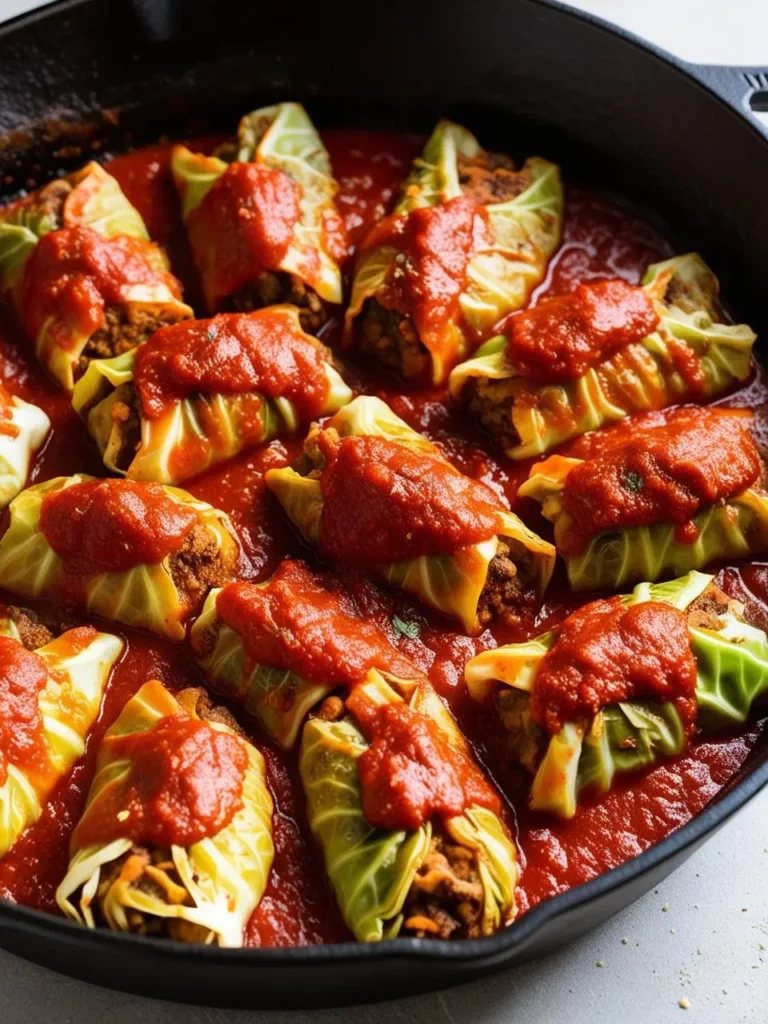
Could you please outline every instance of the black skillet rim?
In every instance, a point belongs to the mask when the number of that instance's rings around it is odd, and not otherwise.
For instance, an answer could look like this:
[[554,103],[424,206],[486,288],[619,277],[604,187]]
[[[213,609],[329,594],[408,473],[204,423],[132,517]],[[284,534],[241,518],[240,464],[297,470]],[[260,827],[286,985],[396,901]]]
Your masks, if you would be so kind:
[[[168,961],[189,960],[191,965],[199,960],[235,967],[246,967],[255,961],[273,968],[370,960],[371,958],[464,963],[500,961],[524,946],[551,922],[613,892],[699,845],[752,799],[768,782],[768,758],[747,772],[745,778],[725,789],[710,805],[673,833],[623,864],[569,890],[543,901],[501,932],[484,938],[458,941],[410,938],[400,938],[369,944],[350,941],[336,944],[292,947],[230,948],[188,945],[155,938],[85,928],[54,915],[0,898],[0,916],[3,928],[23,930],[44,940],[54,936],[77,943],[84,951],[133,948],[139,951],[153,950],[157,957]],[[526,0],[530,5],[550,7],[575,20],[586,21],[608,35],[617,36],[679,71],[748,124],[763,141],[766,135],[745,113],[728,102],[693,72],[695,67],[636,35],[595,15],[577,10],[557,0]],[[18,28],[47,18],[51,13],[81,6],[89,0],[57,0],[0,24],[0,42]]]

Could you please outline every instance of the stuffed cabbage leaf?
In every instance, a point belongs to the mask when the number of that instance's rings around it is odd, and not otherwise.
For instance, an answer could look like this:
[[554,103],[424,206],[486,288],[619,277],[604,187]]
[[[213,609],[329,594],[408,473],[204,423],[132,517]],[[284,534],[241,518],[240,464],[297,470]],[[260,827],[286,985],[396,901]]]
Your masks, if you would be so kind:
[[244,311],[285,302],[299,306],[304,328],[314,334],[327,319],[323,303],[339,304],[342,300],[341,262],[347,256],[346,230],[333,202],[338,188],[332,174],[328,153],[304,108],[297,103],[282,103],[252,111],[239,124],[236,142],[224,145],[212,157],[194,153],[184,146],[174,146],[171,165],[193,254],[201,276],[208,312]]
[[548,261],[559,242],[562,228],[563,196],[558,166],[535,156],[517,170],[510,158],[482,150],[474,136],[458,124],[440,121],[404,183],[393,214],[371,230],[357,262],[345,324],[346,344],[357,348],[406,378],[429,378],[434,384],[443,382],[454,365],[492,332],[501,318],[524,305],[545,274]]
[[[66,916],[86,926],[172,938],[184,942],[234,947],[243,946],[245,929],[265,890],[274,854],[272,835],[273,802],[268,789],[264,759],[224,709],[213,707],[201,690],[187,689],[174,698],[157,680],[146,683],[128,703],[102,740],[86,807],[72,837],[68,872],[57,890],[57,903]],[[135,794],[145,794],[152,791],[153,807],[162,808],[169,817],[161,822],[142,820],[140,811],[148,811]],[[220,802],[212,816],[205,816],[201,808],[214,797]],[[165,755],[160,754],[163,742],[169,746]],[[218,759],[205,760],[200,751]],[[157,770],[165,770],[158,783]]]
[[19,493],[25,486],[33,457],[40,448],[47,436],[51,426],[49,418],[43,410],[10,393],[0,384],[0,510],[4,509]]
[[79,171],[48,184],[40,191],[0,211],[0,293],[11,302],[40,362],[65,391],[71,391],[92,358],[118,355],[135,347],[161,326],[192,316],[192,309],[182,301],[180,284],[171,273],[165,253],[149,239],[143,220],[124,195],[116,179],[93,161]]
[[26,489],[10,505],[10,524],[0,543],[0,585],[26,597],[52,600],[178,641],[185,638],[187,621],[201,607],[207,590],[235,578],[241,549],[228,516],[180,489],[111,479],[99,481],[81,474],[71,477],[58,477]]
[[[453,369],[449,383],[452,398],[465,404],[510,458],[519,459],[542,454],[568,439],[639,412],[658,409],[686,401],[702,401],[711,398],[746,380],[751,372],[751,355],[756,336],[748,326],[728,324],[718,301],[718,281],[697,254],[691,253],[650,266],[644,278],[642,290],[657,315],[658,323],[646,336],[608,351],[604,357],[571,379],[539,379],[514,360],[507,335],[493,337],[470,359]],[[540,316],[550,308],[546,299],[524,317]],[[547,323],[550,345],[554,345],[557,334],[555,325]],[[513,318],[507,332],[512,338],[518,318]]]
[[84,752],[86,738],[98,715],[110,672],[123,650],[123,642],[117,637],[86,627],[70,629],[36,649],[22,642],[22,633],[14,619],[5,613],[0,619],[0,707],[3,713],[0,728],[0,857],[4,856],[23,832],[38,819],[54,787],[67,775]]
[[[361,765],[377,744],[366,737],[366,725],[360,721],[361,708],[405,708],[405,713],[434,730],[454,761],[473,758],[465,740],[433,689],[425,682],[416,684],[392,679],[373,670],[345,703],[341,701],[326,715],[323,709],[304,726],[298,763],[306,796],[309,825],[323,853],[326,871],[346,924],[359,941],[376,941],[405,934],[446,938],[455,938],[493,934],[515,918],[515,889],[518,877],[516,849],[498,811],[473,803],[456,815],[433,815],[415,828],[380,827],[370,824],[364,813],[365,796]],[[428,791],[441,766],[425,766],[420,780]]]
[[[639,579],[656,580],[668,574],[678,575],[720,559],[753,556],[768,550],[768,496],[761,481],[762,463],[746,427],[748,420],[741,410],[684,407],[659,418],[654,414],[633,420],[595,438],[598,453],[585,459],[553,455],[533,467],[518,494],[541,502],[542,514],[554,524],[555,545],[565,559],[571,586],[578,591],[621,586]],[[669,500],[663,496],[668,486],[676,499]]]
[[209,320],[191,320],[159,331],[138,352],[132,351],[112,359],[93,361],[74,389],[73,407],[85,421],[100,450],[106,467],[129,478],[176,485],[250,448],[296,430],[303,422],[335,412],[353,396],[331,361],[329,350],[301,330],[297,308],[279,305],[249,314],[221,314]]
[[[335,535],[355,562],[363,557],[388,582],[403,589],[444,614],[458,618],[467,632],[474,632],[495,618],[515,619],[543,593],[554,569],[554,548],[532,532],[487,489],[457,472],[428,440],[409,427],[376,397],[361,396],[339,411],[326,425],[311,432],[296,468],[269,469],[265,480],[302,536],[333,561],[335,548],[329,548],[328,536]],[[388,470],[408,488],[408,500],[397,501],[395,488],[366,514],[359,492],[348,494],[345,487],[354,484],[356,470],[366,492],[365,473],[382,458],[388,458]],[[382,449],[363,454],[362,467],[339,470],[329,490],[329,471],[341,466],[334,448],[352,438],[368,439]],[[420,536],[404,548],[403,541],[410,537],[409,502],[421,519],[441,522],[437,535]],[[470,511],[481,507],[483,530],[478,529]],[[435,510],[437,501],[442,503],[443,520]],[[388,557],[389,553],[405,553],[406,557]],[[353,519],[341,521],[347,510]],[[346,561],[346,551],[336,560]],[[445,497],[443,486],[452,488]],[[361,530],[367,539],[357,537]]]
[[[470,695],[479,700],[495,697],[501,721],[509,733],[509,754],[534,775],[529,798],[531,807],[568,819],[574,815],[582,792],[589,788],[607,793],[617,776],[640,770],[682,753],[696,728],[706,734],[743,723],[768,692],[768,640],[764,632],[744,622],[742,607],[713,585],[713,577],[694,571],[683,577],[663,584],[640,583],[631,594],[613,600],[628,608],[648,603],[667,604],[685,616],[689,647],[695,662],[694,729],[674,701],[636,698],[603,704],[596,712],[565,721],[555,733],[544,728],[532,701],[545,660],[556,646],[560,633],[558,628],[522,644],[512,644],[483,652],[469,662],[464,673]],[[594,658],[595,639],[593,634],[584,643],[583,661],[571,661],[570,687],[576,688],[589,658]],[[613,642],[607,630],[597,634],[598,641]]]
[[212,591],[190,633],[191,646],[211,688],[221,693],[258,720],[267,733],[285,750],[294,746],[303,722],[310,710],[338,687],[353,687],[374,667],[396,676],[415,677],[419,674],[407,658],[399,654],[376,625],[362,617],[337,584],[313,571],[303,562],[286,559],[268,581],[258,584],[240,582]]

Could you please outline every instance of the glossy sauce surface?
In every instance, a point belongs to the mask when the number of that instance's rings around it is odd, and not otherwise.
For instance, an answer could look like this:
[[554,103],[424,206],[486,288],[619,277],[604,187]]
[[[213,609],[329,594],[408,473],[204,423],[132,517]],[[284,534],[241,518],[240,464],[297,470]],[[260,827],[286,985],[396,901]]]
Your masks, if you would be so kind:
[[[664,420],[644,429],[642,423],[624,440],[621,432],[610,434],[604,444],[609,446],[612,435],[616,444],[603,453],[578,465],[568,473],[563,494],[563,507],[572,521],[560,538],[560,549],[567,555],[583,552],[591,538],[604,531],[669,522],[685,528],[703,507],[739,495],[757,480],[761,467],[759,454],[743,415],[729,415],[721,410],[697,408],[690,406],[667,415]],[[679,542],[695,541],[698,535],[694,527],[691,535],[678,536]]]
[[143,239],[124,236],[108,239],[87,227],[68,227],[44,235],[33,251],[23,275],[21,294],[21,317],[28,335],[36,338],[48,321],[52,321],[50,341],[58,347],[68,350],[76,344],[78,336],[89,336],[102,325],[105,309],[121,301],[127,289],[134,285],[165,285],[177,296],[180,288],[173,276],[158,267],[159,253],[155,246]]
[[[343,438],[332,450],[330,444],[322,449],[328,464],[320,479],[324,502],[320,522],[319,549],[330,561],[356,566],[385,565],[420,556],[453,552],[462,547],[490,539],[500,531],[498,498],[487,486],[463,475],[443,459],[429,452],[416,451],[387,438],[363,436]],[[332,433],[326,430],[320,438]]]
[[[712,799],[749,755],[758,738],[758,729],[694,744],[687,755],[644,776],[620,781],[601,802],[581,807],[573,821],[559,822],[526,810],[523,779],[504,768],[505,737],[495,715],[465,698],[461,681],[465,662],[480,650],[545,630],[582,602],[554,584],[540,615],[523,630],[468,638],[400,593],[388,592],[356,572],[339,573],[338,580],[362,617],[378,626],[403,654],[425,672],[454,710],[480,756],[516,806],[506,811],[519,839],[522,873],[517,899],[521,911],[627,860],[686,822]],[[129,646],[111,681],[101,715],[89,738],[85,757],[54,795],[41,818],[0,863],[0,894],[51,911],[55,887],[66,872],[69,835],[83,809],[93,771],[96,744],[126,702],[147,679],[158,678],[175,691],[200,679],[186,649],[120,628]],[[266,893],[248,928],[251,945],[283,945],[338,941],[348,937],[326,883],[307,829],[295,762],[264,741],[254,727],[250,732],[266,756],[269,781],[277,806],[274,822],[276,856]],[[672,256],[670,246],[627,206],[580,187],[568,187],[563,242],[534,298],[570,292],[580,282],[618,276],[636,285],[649,263]],[[266,469],[289,464],[301,448],[300,439],[290,439],[244,455],[188,484],[189,491],[231,514],[244,546],[246,579],[264,580],[287,553],[309,557],[262,483]],[[483,435],[448,407],[444,390],[406,391],[395,381],[349,364],[345,377],[359,389],[380,396],[411,425],[427,434],[460,469],[504,496],[544,535],[547,529],[531,505],[516,501],[516,489],[527,475],[530,464],[515,465],[492,453]],[[337,201],[356,248],[375,221],[389,211],[397,187],[422,141],[408,136],[336,131],[324,135],[341,188]],[[26,345],[9,325],[0,338],[3,378],[13,392],[45,406],[55,428],[33,471],[33,481],[72,472],[104,473],[94,446],[63,395],[40,374]],[[186,244],[168,168],[169,147],[159,145],[115,159],[109,167],[144,216],[152,237],[169,248],[174,269],[185,283],[185,297],[202,313],[201,291]],[[734,596],[744,601],[757,625],[768,626],[768,565],[725,569],[718,581]],[[763,373],[731,399],[734,404],[761,407],[768,399]],[[394,616],[413,627],[411,638],[394,625]],[[337,320],[323,336],[333,342],[340,331]],[[768,440],[764,419],[756,421],[757,437]]]
[[571,294],[546,299],[533,308],[511,318],[507,330],[508,339],[507,350],[510,360],[520,372],[532,381],[545,384],[578,379],[591,367],[626,345],[640,341],[656,328],[659,319],[649,299],[641,289],[628,285],[622,278],[579,285]]
[[78,482],[69,487],[45,495],[41,504],[40,528],[51,547],[66,563],[67,571],[74,576],[108,572],[124,572],[138,565],[158,563],[181,546],[200,519],[197,511],[176,501],[159,484],[113,479]]
[[101,764],[128,762],[131,767],[100,790],[73,834],[73,845],[79,848],[123,838],[167,850],[173,845],[188,846],[215,835],[228,824],[241,808],[244,776],[249,760],[243,743],[233,735],[213,729],[210,725],[183,711],[159,719],[151,728],[137,732],[106,737],[102,746]]
[[12,764],[33,777],[45,774],[50,767],[44,735],[42,714],[39,705],[40,692],[48,681],[48,672],[44,660],[34,652],[28,651],[16,641],[6,636],[0,636],[0,677],[2,681],[0,688],[0,785],[4,785],[8,777],[8,765]]
[[195,259],[202,275],[203,285],[209,309],[214,311],[221,301],[252,282],[254,265],[266,270],[277,269],[290,245],[295,225],[299,218],[301,193],[299,186],[282,170],[249,163],[233,163],[223,173],[188,217],[189,236]]
[[468,754],[449,743],[434,720],[413,710],[404,703],[373,705],[354,691],[346,706],[354,712],[370,743],[358,762],[364,814],[369,824],[386,829],[415,829],[436,816],[448,818],[461,814],[469,807],[479,805],[499,813],[501,809],[500,797]]
[[159,418],[174,404],[194,393],[234,395],[255,391],[268,398],[285,398],[293,404],[302,419],[307,420],[320,415],[329,392],[323,351],[302,329],[289,313],[272,308],[248,314],[221,314],[208,320],[184,321],[162,329],[137,350],[134,377],[144,416]]
[[534,683],[531,698],[531,715],[551,734],[556,734],[566,722],[585,721],[610,704],[642,698],[675,704],[685,725],[691,729],[695,721],[697,670],[685,614],[672,606],[649,602],[626,607],[615,597],[592,602],[575,611],[557,627],[557,639],[543,659]]
[[392,647],[386,636],[375,624],[360,620],[341,592],[328,586],[318,574],[312,572],[303,562],[288,560],[281,565],[265,588],[239,582],[227,585],[218,596],[216,608],[219,619],[241,636],[247,656],[251,662],[291,671],[307,680],[351,687],[363,678],[372,667],[406,678],[416,678],[420,672],[409,660]]

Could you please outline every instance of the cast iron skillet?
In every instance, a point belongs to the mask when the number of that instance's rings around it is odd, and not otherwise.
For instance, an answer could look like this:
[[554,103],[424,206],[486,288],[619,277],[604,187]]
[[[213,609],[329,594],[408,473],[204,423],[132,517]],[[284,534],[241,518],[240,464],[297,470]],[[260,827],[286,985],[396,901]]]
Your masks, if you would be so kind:
[[[715,266],[737,318],[766,333],[765,283],[768,278],[768,135],[749,110],[768,109],[768,75],[758,70],[686,65],[622,32],[557,4],[532,0],[441,0],[440,6],[408,0],[388,0],[381,8],[335,3],[216,4],[215,0],[67,0],[0,27],[0,199],[16,192],[30,176],[41,179],[84,162],[66,147],[74,142],[117,148],[177,132],[231,126],[242,111],[287,97],[306,102],[321,125],[428,130],[439,115],[465,118],[491,149],[494,136],[523,156],[535,150],[566,163],[566,175],[602,179],[663,215],[670,230]],[[455,984],[549,951],[614,914],[668,875],[768,782],[768,744],[760,744],[749,763],[711,805],[686,826],[632,861],[539,906],[499,936],[459,943],[407,938],[368,946],[355,944],[279,950],[218,950],[90,931],[50,916],[0,901],[0,945],[46,966],[86,980],[146,995],[198,1003],[250,1007],[312,1007],[377,1000]]]

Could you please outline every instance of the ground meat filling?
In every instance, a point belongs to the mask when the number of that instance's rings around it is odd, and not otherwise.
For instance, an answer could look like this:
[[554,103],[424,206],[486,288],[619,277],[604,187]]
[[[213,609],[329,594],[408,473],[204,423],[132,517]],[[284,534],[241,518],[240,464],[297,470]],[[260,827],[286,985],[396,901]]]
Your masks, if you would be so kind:
[[359,321],[358,332],[358,343],[361,351],[374,359],[383,367],[407,379],[419,378],[427,372],[430,360],[429,351],[421,342],[410,318],[395,310],[391,310],[383,306],[375,299],[370,298],[365,302]]
[[438,937],[442,939],[453,939],[479,937],[482,933],[484,894],[478,863],[477,852],[455,844],[441,834],[433,835],[428,853],[417,873],[404,904],[404,930],[420,937]]
[[504,541],[500,539],[496,553],[489,565],[486,581],[478,603],[478,620],[481,626],[485,626],[492,622],[514,625],[520,621],[521,605],[531,584],[531,568],[530,559],[512,560],[510,546]]
[[18,631],[22,645],[28,650],[36,650],[51,642],[67,630],[80,625],[77,621],[57,614],[54,610],[39,612],[16,606],[3,606],[2,614],[8,616],[14,623]]
[[34,208],[47,220],[51,217],[53,224],[50,230],[59,230],[63,225],[63,209],[66,198],[72,190],[72,185],[64,179],[59,179],[48,183],[37,195],[34,202]]
[[[171,905],[193,906],[194,902],[182,882],[169,850],[151,849],[135,844],[131,849],[102,870],[93,909],[97,923],[105,927],[107,923],[104,907],[114,884],[119,882],[130,884],[131,888],[158,898]],[[188,943],[205,943],[209,937],[208,929],[187,921],[144,914],[132,908],[125,908],[128,930],[135,934],[169,938]],[[177,698],[182,707],[206,721],[218,722],[227,726],[241,736],[245,733],[227,709],[214,704],[202,688],[187,688],[179,693]]]
[[132,311],[130,317],[123,307],[109,307],[105,313],[105,325],[90,337],[78,361],[76,369],[76,378],[83,375],[91,359],[115,357],[133,349],[145,341],[160,328],[173,321],[167,320],[148,310],[137,309]]
[[119,439],[119,448],[117,449],[115,463],[117,467],[123,471],[127,471],[141,445],[141,422],[139,412],[137,394],[131,382],[120,386],[115,393],[115,398],[110,410],[110,414],[113,425],[111,441],[115,440],[115,433]]
[[525,170],[517,171],[514,163],[508,156],[482,151],[472,158],[459,155],[457,159],[459,182],[463,192],[481,205],[485,205],[508,202],[520,195],[530,186],[532,179],[530,172]]
[[278,304],[287,303],[298,307],[301,326],[303,330],[310,334],[317,334],[328,318],[327,311],[317,293],[296,276],[282,272],[263,271],[254,282],[239,290],[219,304],[218,312],[248,312]]
[[513,762],[521,766],[532,774],[535,773],[547,747],[548,737],[545,731],[533,719],[530,713],[530,694],[510,687],[502,687],[496,695],[496,705],[501,722],[507,734],[507,750]]
[[223,586],[235,579],[238,559],[236,551],[225,558],[219,549],[217,536],[203,524],[197,524],[188,535],[183,545],[171,555],[169,562],[171,576],[185,605],[193,609],[201,603],[210,588]]
[[504,449],[515,447],[520,444],[520,437],[513,423],[513,412],[517,382],[513,380],[492,380],[487,377],[470,378],[464,388],[463,397],[470,412],[476,417],[480,424],[491,436],[494,442]]
[[724,624],[720,617],[729,612],[735,615],[738,619],[743,620],[743,607],[739,602],[732,599],[714,584],[709,584],[705,590],[688,608],[686,612],[689,626],[696,628],[703,628],[715,631],[722,629]]

